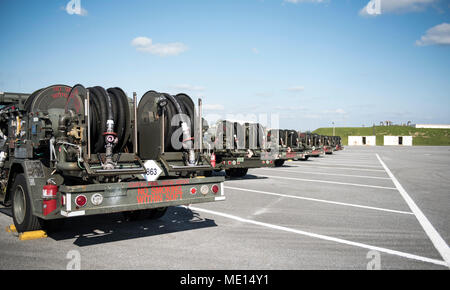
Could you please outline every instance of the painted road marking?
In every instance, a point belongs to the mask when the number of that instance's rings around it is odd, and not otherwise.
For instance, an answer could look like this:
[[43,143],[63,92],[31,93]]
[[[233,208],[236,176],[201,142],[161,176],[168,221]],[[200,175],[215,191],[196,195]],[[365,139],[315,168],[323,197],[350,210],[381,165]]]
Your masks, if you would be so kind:
[[[360,167],[375,168],[379,168],[381,169],[382,167],[378,165],[377,166],[369,165],[357,165],[345,163],[341,163],[327,162],[318,162],[317,161],[317,165],[328,165],[326,166],[333,165],[342,165],[347,166]],[[316,162],[305,162],[301,164],[304,165],[315,165],[316,163]]]
[[275,176],[271,175],[257,174],[259,176],[271,178],[276,178],[280,179],[293,180],[310,182],[314,182],[332,184],[346,185],[362,187],[375,188],[380,189],[397,190],[397,188],[395,187],[389,187],[370,185],[361,184],[349,183],[341,182],[329,181],[319,180],[309,179],[295,178],[287,177]]
[[359,208],[375,210],[389,212],[403,214],[408,214],[413,215],[413,213],[404,211],[388,209],[376,207],[367,206],[347,203],[333,201],[320,199],[290,195],[263,191],[254,190],[234,187],[227,186],[224,188],[229,189],[236,190],[245,191],[263,194],[284,197],[298,199],[312,201],[332,204],[346,206],[355,207]]
[[224,213],[190,206],[182,206],[192,210],[219,216],[235,220],[245,223],[247,223],[278,230],[289,232],[301,235],[319,239],[338,243],[362,248],[381,252],[402,257],[443,266],[446,266],[446,262],[416,255],[398,251],[389,249],[356,242],[351,241],[333,237],[294,229],[282,226],[261,222],[243,218],[236,216]]
[[276,171],[280,171],[294,173],[304,173],[309,174],[326,175],[341,176],[346,177],[350,177],[378,179],[387,180],[391,180],[391,178],[387,177],[366,176],[356,175],[339,174],[333,173],[319,172],[315,172],[296,170],[279,169],[269,168],[258,168],[254,170],[263,170]]
[[435,247],[441,255],[445,261],[448,267],[450,268],[450,248],[435,229],[420,209],[412,199],[403,187],[395,177],[386,165],[382,160],[378,154],[376,154],[379,161],[384,168],[387,174],[390,176],[396,187],[409,207],[416,217],[424,230],[432,242]]
[[[386,173],[385,172],[385,170],[381,169],[368,169],[360,168],[342,167],[338,167],[322,166],[314,164],[315,165],[308,165],[309,167],[314,168],[319,168],[336,169],[352,170],[365,171],[382,172]],[[291,165],[291,164],[287,166],[290,167],[295,167],[299,168],[303,167],[304,168],[303,166]]]

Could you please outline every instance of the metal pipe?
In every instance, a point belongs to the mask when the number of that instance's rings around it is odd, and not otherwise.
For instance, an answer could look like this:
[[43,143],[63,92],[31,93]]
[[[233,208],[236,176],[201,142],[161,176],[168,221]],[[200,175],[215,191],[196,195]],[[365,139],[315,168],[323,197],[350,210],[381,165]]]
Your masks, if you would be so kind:
[[56,168],[61,171],[80,171],[81,169],[79,167],[77,162],[67,162],[66,159],[66,153],[64,149],[64,148],[60,151],[59,160],[56,165]]
[[202,111],[202,100],[200,97],[198,100],[198,107],[199,113],[198,111],[199,125],[199,137],[198,141],[199,151],[202,152],[202,148],[203,134],[203,128]]
[[91,156],[91,144],[90,119],[90,93],[88,88],[87,91],[86,113],[87,121],[87,152],[88,160],[90,160]]
[[165,151],[165,133],[164,135],[165,129],[165,108],[162,108],[161,121],[161,126],[160,130],[161,130],[161,153],[162,155]]
[[134,151],[135,154],[138,154],[138,139],[137,141],[138,135],[138,131],[137,127],[138,123],[137,118],[137,96],[136,92],[133,92],[134,113]]

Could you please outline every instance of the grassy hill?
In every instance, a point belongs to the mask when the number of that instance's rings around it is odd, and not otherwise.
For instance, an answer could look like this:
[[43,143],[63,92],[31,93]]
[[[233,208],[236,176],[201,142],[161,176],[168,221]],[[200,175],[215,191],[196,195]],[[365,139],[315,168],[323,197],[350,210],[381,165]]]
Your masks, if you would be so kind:
[[[384,141],[383,136],[413,136],[413,145],[420,146],[450,146],[450,129],[438,129],[416,128],[405,126],[375,126],[375,130],[373,127],[335,127],[335,135],[342,137],[344,145],[348,145],[348,136],[373,136],[375,131],[377,145],[383,145]],[[331,136],[333,133],[333,128],[318,128],[314,133]]]

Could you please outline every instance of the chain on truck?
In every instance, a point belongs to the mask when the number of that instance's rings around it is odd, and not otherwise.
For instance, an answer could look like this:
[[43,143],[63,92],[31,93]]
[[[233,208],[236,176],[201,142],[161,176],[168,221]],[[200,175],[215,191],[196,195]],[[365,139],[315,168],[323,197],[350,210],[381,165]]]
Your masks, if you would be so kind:
[[191,98],[184,94],[172,95],[150,91],[143,95],[138,104],[136,93],[131,100],[120,88],[93,87],[54,85],[37,91],[31,94],[0,93],[0,183],[1,187],[0,202],[12,207],[13,222],[19,232],[41,229],[54,229],[59,227],[65,219],[70,217],[121,212],[131,219],[140,218],[156,219],[163,216],[169,206],[183,205],[224,200],[223,177],[197,178],[199,173],[214,170],[204,154],[193,146],[197,132],[196,121],[199,117]]

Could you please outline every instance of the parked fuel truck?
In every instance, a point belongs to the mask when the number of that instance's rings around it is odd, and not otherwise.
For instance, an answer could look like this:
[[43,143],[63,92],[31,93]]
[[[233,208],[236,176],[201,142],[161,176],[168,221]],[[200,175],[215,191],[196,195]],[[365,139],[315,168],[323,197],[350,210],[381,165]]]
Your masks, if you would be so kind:
[[334,149],[332,144],[332,140],[331,136],[320,135],[320,141],[323,145],[323,152],[325,152],[325,154],[333,154]]
[[136,93],[131,100],[119,87],[105,89],[99,86],[86,88],[82,86],[53,85],[28,94],[0,93],[0,202],[11,207],[14,224],[18,232],[57,228],[67,218],[119,212],[124,212],[129,218],[143,217],[152,219],[162,217],[169,206],[183,205],[224,200],[223,177],[196,178],[199,171],[214,170],[204,154],[193,146],[195,139],[195,109],[191,98],[184,94],[172,95],[150,91],[143,95],[138,105]]
[[309,132],[304,132],[306,133],[300,133],[300,138],[302,143],[307,145],[306,146],[312,150],[308,153],[309,157],[318,157],[325,154],[324,153],[323,148],[320,137],[318,134]]
[[204,136],[204,150],[216,172],[225,170],[226,176],[233,177],[242,177],[246,175],[249,168],[274,167],[274,158],[272,158],[270,152],[266,150],[266,130],[260,123],[251,123],[247,122],[243,123],[225,120],[220,120],[208,129]]
[[268,131],[267,137],[268,141],[272,142],[276,142],[278,139],[278,153],[276,159],[274,163],[275,167],[279,167],[283,166],[286,160],[308,160],[310,152],[301,144],[297,131],[293,130],[279,129],[273,129]]
[[339,136],[333,136],[332,139],[332,145],[335,149],[336,151],[343,150],[342,142],[342,138]]

